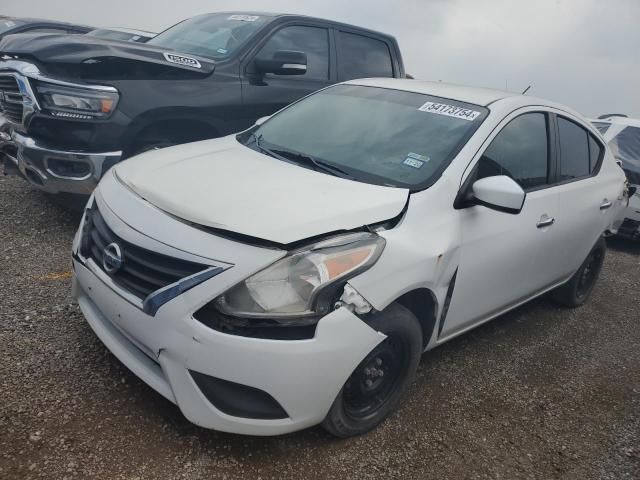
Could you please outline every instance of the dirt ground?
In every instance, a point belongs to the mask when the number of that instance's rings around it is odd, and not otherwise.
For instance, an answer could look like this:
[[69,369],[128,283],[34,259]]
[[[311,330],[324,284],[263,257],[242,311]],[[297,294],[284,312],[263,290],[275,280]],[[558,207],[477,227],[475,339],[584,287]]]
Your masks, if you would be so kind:
[[70,295],[70,244],[79,216],[69,213],[16,178],[2,177],[0,181],[0,479],[52,478],[149,479],[301,479],[339,478],[502,479],[640,479],[640,244],[611,239],[603,273],[589,303],[578,310],[561,309],[542,297],[425,355],[404,407],[371,434],[348,440],[336,440],[317,428],[275,438],[244,437],[205,430],[191,425],[174,406],[135,377],[109,353],[88,327]]

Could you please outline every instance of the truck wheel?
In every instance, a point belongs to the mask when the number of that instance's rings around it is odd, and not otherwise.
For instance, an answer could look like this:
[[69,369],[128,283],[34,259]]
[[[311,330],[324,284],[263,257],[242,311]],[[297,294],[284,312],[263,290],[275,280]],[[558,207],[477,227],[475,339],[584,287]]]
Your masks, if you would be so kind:
[[415,316],[406,308],[398,304],[393,304],[385,310],[376,314],[369,324],[374,329],[386,335],[386,339],[373,349],[355,369],[338,394],[328,414],[322,423],[322,427],[332,434],[342,438],[362,434],[374,428],[386,418],[397,406],[414,378],[423,351],[421,326]]
[[557,303],[565,307],[574,308],[584,304],[589,297],[598,279],[604,260],[606,249],[606,244],[605,239],[601,237],[578,270],[569,281],[554,290],[551,295],[553,300]]

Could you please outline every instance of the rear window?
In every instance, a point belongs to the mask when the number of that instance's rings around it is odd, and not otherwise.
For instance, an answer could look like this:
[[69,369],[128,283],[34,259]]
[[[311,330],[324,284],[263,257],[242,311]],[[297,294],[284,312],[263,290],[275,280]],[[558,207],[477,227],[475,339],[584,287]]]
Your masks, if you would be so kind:
[[623,167],[630,167],[640,171],[640,128],[638,127],[627,126],[617,135],[609,143],[614,153],[615,157],[623,163]]
[[393,77],[393,69],[390,51],[386,43],[376,39],[355,34],[340,32],[340,62],[343,80],[373,77]]
[[592,122],[592,123],[599,132],[603,135],[604,135],[609,128],[610,126],[610,124],[601,122]]

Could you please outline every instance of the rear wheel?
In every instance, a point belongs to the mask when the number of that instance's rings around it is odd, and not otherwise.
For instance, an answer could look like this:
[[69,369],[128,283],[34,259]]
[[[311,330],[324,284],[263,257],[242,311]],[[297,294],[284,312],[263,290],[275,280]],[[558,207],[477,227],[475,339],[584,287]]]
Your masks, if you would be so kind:
[[604,261],[606,249],[606,243],[603,237],[601,237],[578,270],[569,281],[552,292],[552,297],[555,302],[563,306],[574,308],[584,304],[589,297],[598,279]]
[[329,432],[339,437],[347,437],[362,434],[372,429],[380,423],[396,408],[407,388],[414,379],[422,352],[422,332],[419,322],[409,310],[398,304],[393,304],[382,312],[377,313],[370,323],[371,327],[384,334],[388,337],[372,350],[363,361],[359,364],[341,389],[322,425]]

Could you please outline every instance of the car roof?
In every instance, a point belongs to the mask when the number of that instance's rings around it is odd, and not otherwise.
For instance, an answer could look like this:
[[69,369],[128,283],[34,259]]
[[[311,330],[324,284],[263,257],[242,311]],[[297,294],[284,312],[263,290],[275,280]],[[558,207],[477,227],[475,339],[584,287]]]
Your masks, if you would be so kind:
[[399,90],[418,93],[455,100],[486,107],[493,104],[497,107],[499,105],[506,110],[529,106],[540,106],[558,109],[586,122],[582,114],[564,105],[548,100],[532,96],[511,92],[487,88],[467,86],[448,83],[400,78],[371,78],[351,80],[343,83],[350,84],[368,86]]
[[640,127],[640,119],[633,118],[629,117],[624,117],[616,115],[617,116],[606,117],[608,118],[589,119],[593,123],[602,123],[616,125],[622,125],[629,126]]
[[203,16],[215,14],[244,15],[252,15],[276,19],[297,19],[311,21],[319,21],[330,24],[334,27],[348,29],[354,29],[363,32],[367,32],[373,35],[394,39],[394,36],[387,33],[382,32],[362,27],[354,24],[350,24],[323,18],[310,16],[299,14],[253,11],[228,11],[224,12],[211,12],[202,14],[197,16]]
[[515,93],[478,87],[465,86],[447,83],[408,79],[382,78],[372,78],[368,79],[358,79],[348,81],[344,83],[385,88],[424,94],[440,97],[453,99],[482,106],[486,106],[501,99],[520,96]]

